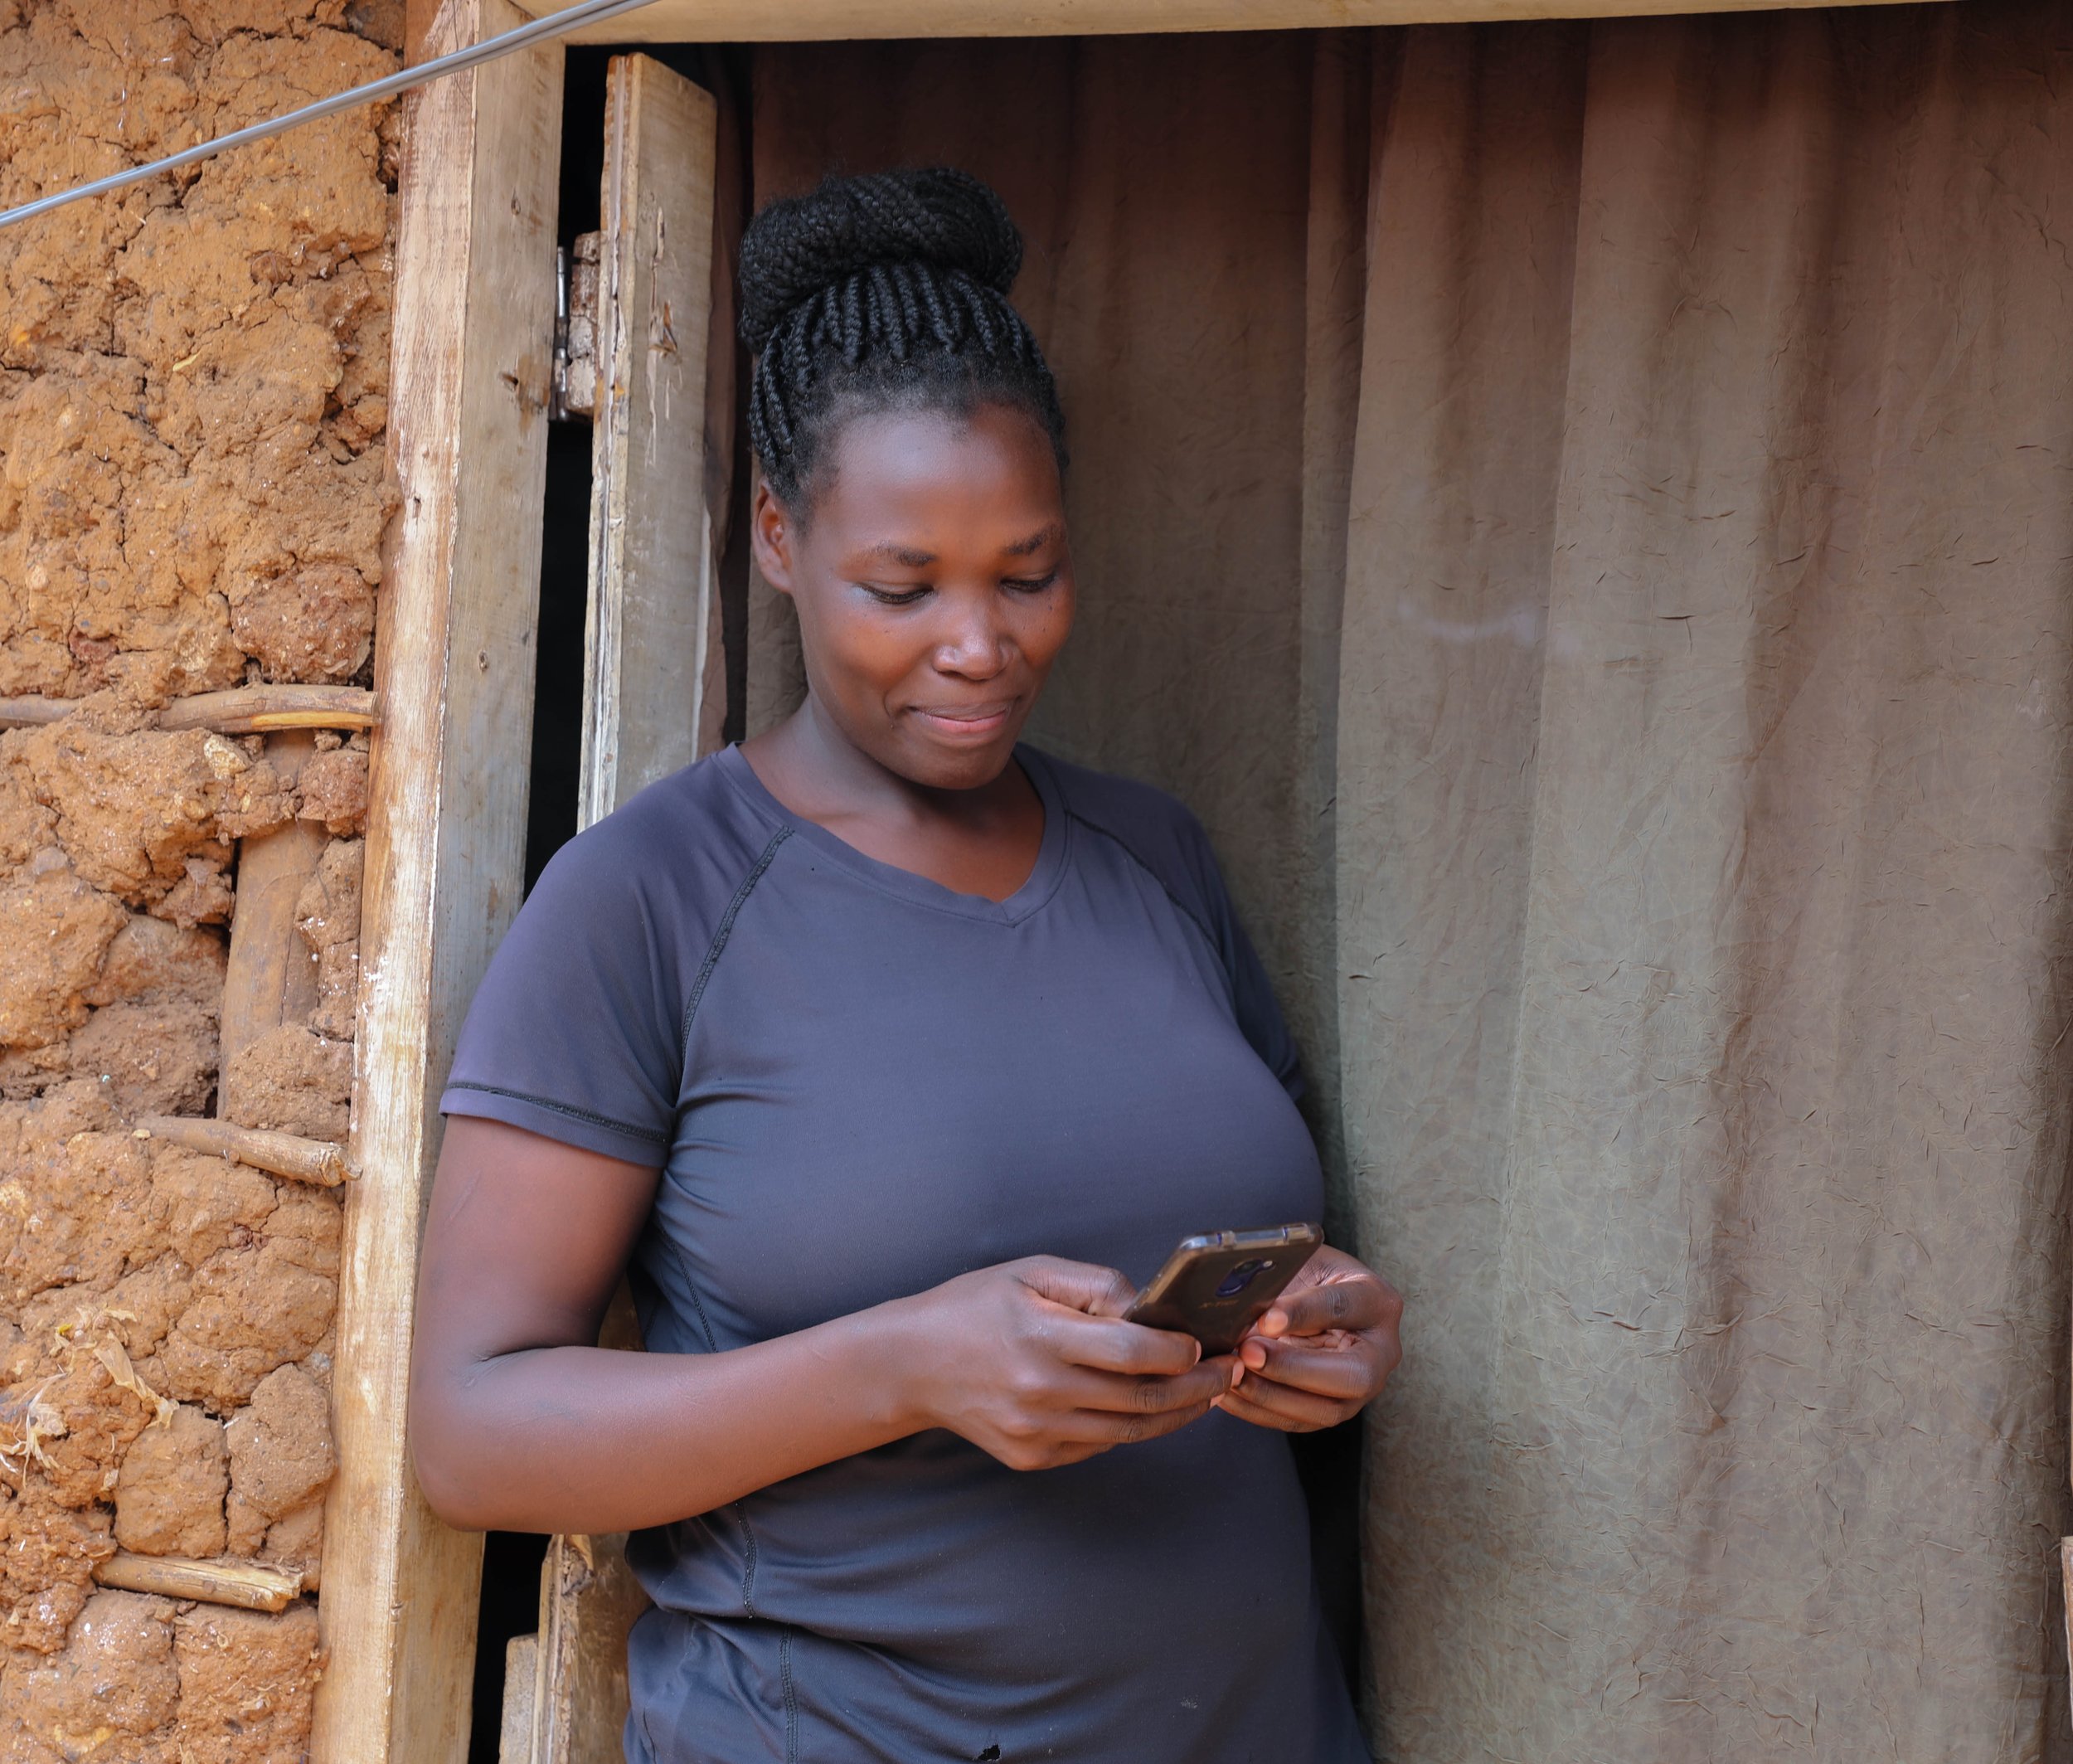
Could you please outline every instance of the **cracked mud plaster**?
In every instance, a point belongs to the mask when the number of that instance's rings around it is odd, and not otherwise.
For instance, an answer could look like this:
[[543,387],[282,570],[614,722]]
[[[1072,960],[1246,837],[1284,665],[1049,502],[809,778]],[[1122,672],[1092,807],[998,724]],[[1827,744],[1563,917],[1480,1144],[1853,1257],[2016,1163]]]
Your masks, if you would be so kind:
[[[395,502],[385,460],[395,117],[360,110],[0,235],[0,695],[39,692],[81,702],[63,723],[0,735],[0,1763],[240,1764],[303,1755],[319,1660],[312,1603],[273,1616],[96,1588],[93,1569],[114,1552],[256,1559],[318,1577],[323,1496],[335,1464],[328,1408],[340,1223],[337,1197],[135,1135],[141,1115],[214,1113],[221,1074],[219,1033],[239,841],[302,818],[335,836],[298,915],[299,950],[319,972],[318,1011],[245,1052],[245,1114],[318,1137],[342,1138],[347,1118],[367,742],[329,736],[298,780],[277,775],[257,740],[158,730],[153,713],[175,697],[248,682],[364,679],[379,605],[381,539]],[[401,44],[396,0],[0,0],[0,205],[12,205],[391,70]]]
[[[380,440],[387,415],[390,114],[360,109],[110,197],[80,203],[10,231],[0,250],[0,691],[78,696],[110,685],[146,703],[245,680],[345,680],[360,672],[370,652],[382,530],[394,503]],[[348,27],[381,21],[344,3],[213,6],[1,0],[0,200],[10,205],[246,124],[393,70],[394,52]]]

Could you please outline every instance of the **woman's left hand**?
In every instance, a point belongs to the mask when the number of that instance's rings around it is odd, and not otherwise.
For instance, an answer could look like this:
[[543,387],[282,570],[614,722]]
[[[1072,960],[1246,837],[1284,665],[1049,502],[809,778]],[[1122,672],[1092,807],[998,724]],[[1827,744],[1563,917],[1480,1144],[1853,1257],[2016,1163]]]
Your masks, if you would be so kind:
[[1404,1301],[1391,1284],[1343,1251],[1320,1247],[1240,1345],[1233,1366],[1231,1387],[1215,1400],[1215,1406],[1242,1421],[1289,1432],[1314,1431],[1349,1420],[1380,1393],[1402,1358],[1399,1329]]

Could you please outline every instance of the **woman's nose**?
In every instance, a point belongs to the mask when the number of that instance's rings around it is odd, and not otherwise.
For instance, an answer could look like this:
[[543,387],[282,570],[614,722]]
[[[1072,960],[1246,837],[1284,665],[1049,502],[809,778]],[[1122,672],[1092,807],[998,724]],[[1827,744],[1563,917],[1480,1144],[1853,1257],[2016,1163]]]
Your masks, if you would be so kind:
[[1007,666],[1010,645],[1004,620],[1001,617],[993,595],[989,594],[968,603],[960,600],[955,605],[950,628],[941,634],[934,658],[939,670],[978,679],[991,678]]

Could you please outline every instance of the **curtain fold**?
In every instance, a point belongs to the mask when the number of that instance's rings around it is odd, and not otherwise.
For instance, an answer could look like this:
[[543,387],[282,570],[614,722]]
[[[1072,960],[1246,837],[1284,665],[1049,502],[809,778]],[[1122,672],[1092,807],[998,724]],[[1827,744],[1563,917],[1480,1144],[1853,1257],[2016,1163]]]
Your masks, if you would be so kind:
[[1544,1761],[1495,1731],[1474,1696],[1522,1680],[1541,1631],[1508,1585],[1513,1565],[1534,1541],[1493,1505],[1513,1431],[1490,1343],[1498,1310],[1537,774],[1538,715],[1561,445],[1588,31],[1551,24],[1507,30],[1415,30],[1402,46],[1387,127],[1376,138],[1365,347],[1341,640],[1337,765],[1338,1003],[1347,1158],[1362,1249],[1405,1290],[1407,1361],[1371,1439],[1366,1581],[1380,1733],[1391,1757],[1466,1758],[1490,1741],[1502,1757]]
[[[2052,1546],[2066,1526],[2073,669],[2073,38],[2054,7],[1977,1],[1820,13],[1083,41],[780,46],[756,51],[753,141],[758,202],[839,170],[947,160],[994,182],[1029,236],[1021,299],[1058,372],[1070,422],[1081,622],[1033,733],[1065,755],[1153,779],[1203,815],[1306,1048],[1341,1229],[1408,1290],[1407,1366],[1368,1426],[1365,1560],[1371,1721],[1380,1757],[1418,1764],[1744,1764],[1750,1759],[2073,1759]],[[750,607],[749,727],[797,701],[799,657],[782,604],[759,589]]]
[[1379,177],[1341,688],[1339,889],[1347,1130],[1365,1238],[1411,1288],[1413,1369],[1373,1426],[1368,1595],[1386,1754],[1422,1760],[2022,1759],[2066,1755],[2052,1545],[2066,1519],[2067,751],[2073,605],[2072,50],[2053,11],[1979,7],[1558,27],[1537,79],[1525,31],[1415,33]]

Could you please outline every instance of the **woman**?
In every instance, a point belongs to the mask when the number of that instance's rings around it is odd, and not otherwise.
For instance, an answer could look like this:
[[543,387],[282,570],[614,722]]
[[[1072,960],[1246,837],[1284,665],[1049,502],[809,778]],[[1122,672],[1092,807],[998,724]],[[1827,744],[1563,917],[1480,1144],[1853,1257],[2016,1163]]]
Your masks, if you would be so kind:
[[[1304,1504],[1283,1435],[1344,1421],[1377,1393],[1397,1358],[1396,1295],[1347,1255],[1323,1251],[1236,1356],[1203,1360],[1192,1339],[1122,1321],[1134,1289],[1183,1235],[1316,1217],[1319,1168],[1296,1108],[1295,1052],[1197,823],[1158,791],[1061,764],[1017,743],[1073,619],[1059,404],[1037,345],[1007,299],[1022,242],[996,196],[964,175],[937,170],[842,180],[760,214],[742,245],[743,329],[753,353],[754,549],[764,578],[797,605],[809,692],[788,722],[652,787],[556,856],[500,950],[462,1033],[424,1259],[413,1407],[416,1470],[435,1509],[463,1527],[638,1533],[629,1553],[656,1605],[634,1632],[628,1754],[637,1760],[1111,1759],[1139,1764],[1346,1763],[1365,1756],[1312,1587]],[[587,1346],[629,1256],[648,1354]]]

